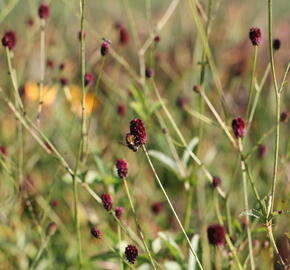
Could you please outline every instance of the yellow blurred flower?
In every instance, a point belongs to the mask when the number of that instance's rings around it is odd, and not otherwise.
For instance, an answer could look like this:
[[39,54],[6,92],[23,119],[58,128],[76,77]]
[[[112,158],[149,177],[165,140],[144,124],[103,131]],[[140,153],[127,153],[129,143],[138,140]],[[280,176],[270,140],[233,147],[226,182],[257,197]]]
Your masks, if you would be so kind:
[[[75,112],[81,117],[81,107],[82,95],[82,91],[80,87],[76,85],[70,85],[69,87],[70,101],[72,105],[72,110]],[[86,98],[86,115],[89,116],[92,112],[92,111],[97,109],[100,105],[100,100],[96,97],[93,96],[95,95],[91,92],[88,92]]]
[[[26,98],[30,100],[31,101],[38,102],[39,100],[39,87],[37,83],[33,82],[27,82],[24,87],[25,93]],[[58,88],[54,85],[50,86],[44,86],[43,91],[43,104],[44,106],[48,106],[52,104],[54,101],[56,97],[57,90]]]

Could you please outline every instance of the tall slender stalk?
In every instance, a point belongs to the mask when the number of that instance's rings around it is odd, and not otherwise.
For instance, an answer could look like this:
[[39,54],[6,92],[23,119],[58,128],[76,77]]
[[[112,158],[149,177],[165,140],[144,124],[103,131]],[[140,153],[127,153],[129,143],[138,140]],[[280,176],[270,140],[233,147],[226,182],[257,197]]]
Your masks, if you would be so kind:
[[134,218],[136,226],[141,238],[146,251],[148,255],[152,266],[154,270],[156,270],[156,268],[152,255],[146,242],[145,236],[144,235],[140,224],[138,220],[135,208],[133,202],[132,197],[129,190],[127,181],[124,177],[123,181],[127,196],[129,200],[130,205]]
[[156,179],[172,211],[183,233],[187,241],[191,252],[195,258],[200,269],[203,270],[203,268],[199,259],[195,251],[187,234],[176,212],[172,204],[170,199],[167,194],[159,177],[154,167],[147,150],[145,146],[143,145],[142,144],[142,148],[144,152],[149,164]]
[[[241,164],[243,183],[244,200],[246,215],[246,227],[248,242],[249,252],[251,269],[254,270],[255,268],[254,258],[253,254],[252,239],[250,225],[250,221],[248,213],[249,209],[248,196],[247,177],[247,175],[245,163],[243,159],[241,159]],[[243,147],[242,140],[243,139],[239,138],[239,150],[242,154],[243,151]]]
[[40,76],[39,95],[39,99],[37,115],[36,120],[37,118],[37,123],[38,125],[40,124],[41,110],[42,112],[43,102],[43,91],[44,85],[45,67],[45,26],[46,24],[45,19],[41,19],[41,23],[40,44]]

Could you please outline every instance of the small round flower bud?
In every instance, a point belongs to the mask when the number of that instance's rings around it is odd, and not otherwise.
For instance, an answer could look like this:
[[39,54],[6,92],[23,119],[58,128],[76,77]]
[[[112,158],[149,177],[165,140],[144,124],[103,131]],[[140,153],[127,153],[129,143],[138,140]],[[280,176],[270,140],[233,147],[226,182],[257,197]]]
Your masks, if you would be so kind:
[[121,26],[119,29],[119,43],[122,45],[126,45],[129,41],[129,34],[127,30],[124,26]]
[[117,112],[119,116],[125,116],[126,112],[126,108],[124,104],[119,104],[117,107]]
[[199,85],[194,85],[193,87],[193,91],[197,93],[200,93],[201,91],[201,86]]
[[92,85],[94,80],[94,78],[93,74],[89,73],[86,73],[84,77],[84,82],[86,87],[88,87]]
[[238,138],[243,138],[245,136],[246,132],[246,124],[244,120],[240,117],[236,117],[238,118],[233,119],[232,124],[232,128],[234,133],[237,139]]
[[8,153],[7,148],[4,146],[0,146],[0,154],[4,155],[5,157]]
[[218,177],[213,177],[212,181],[212,185],[215,189],[216,188],[221,185],[221,179]]
[[214,225],[210,225],[207,230],[208,240],[211,245],[216,245],[214,246],[223,245],[225,242],[225,228],[222,226],[218,224],[212,224]]
[[280,39],[274,39],[273,42],[273,49],[275,50],[279,50],[281,46],[281,42]]
[[51,201],[50,204],[52,208],[57,208],[58,207],[60,203],[59,200],[55,199]]
[[61,63],[59,66],[59,70],[64,70],[65,66],[65,63]]
[[288,112],[282,112],[280,115],[280,121],[285,123],[289,120],[290,116]]
[[110,48],[110,42],[106,41],[104,41],[101,46],[101,47],[100,51],[102,56],[106,56],[109,52]]
[[162,212],[164,208],[164,204],[161,202],[156,202],[152,204],[151,207],[152,212],[157,215]]
[[108,194],[102,194],[101,198],[103,206],[106,209],[104,210],[111,211],[113,206],[113,201],[112,197]]
[[160,37],[161,36],[157,35],[154,37],[154,41],[157,43],[161,42],[160,41]]
[[122,207],[117,207],[115,210],[115,214],[118,219],[122,219],[121,218],[124,212],[124,208]]
[[188,103],[188,99],[185,97],[178,97],[176,101],[176,105],[180,108],[184,108]]
[[91,230],[91,235],[96,238],[99,239],[100,239],[102,234],[100,230],[95,227],[92,227]]
[[267,151],[267,149],[266,145],[262,144],[260,146],[259,144],[258,152],[258,156],[259,158],[263,158],[265,155]]
[[57,224],[53,222],[49,224],[47,228],[47,235],[51,236],[54,235],[57,229]]
[[54,67],[54,63],[53,60],[49,59],[47,59],[46,64],[47,67],[52,69]]
[[66,86],[68,83],[68,79],[63,77],[61,78],[60,79],[60,83],[62,86]]
[[42,4],[39,6],[38,13],[39,17],[42,19],[47,20],[49,16],[50,10],[49,11],[49,6],[46,4]]
[[27,25],[31,27],[34,25],[34,21],[33,18],[29,17],[26,21]]
[[252,43],[253,46],[258,46],[260,44],[262,35],[260,29],[256,27],[252,27],[251,29],[250,27],[249,34],[249,38]]
[[115,165],[117,169],[118,175],[121,179],[126,178],[128,174],[128,164],[125,159],[119,159],[117,160]]
[[15,47],[16,43],[16,35],[14,31],[7,31],[2,38],[2,44],[4,47],[8,47],[9,50],[11,50]]
[[145,71],[145,76],[148,78],[152,78],[154,75],[154,71],[151,67],[147,67]]
[[138,250],[136,246],[132,245],[128,245],[125,250],[125,254],[126,258],[130,263],[134,264],[135,261],[138,256]]
[[146,130],[144,124],[142,120],[138,118],[134,118],[136,119],[131,120],[130,125],[130,134],[134,136],[135,145],[138,146],[140,146],[146,143],[147,141],[147,137]]

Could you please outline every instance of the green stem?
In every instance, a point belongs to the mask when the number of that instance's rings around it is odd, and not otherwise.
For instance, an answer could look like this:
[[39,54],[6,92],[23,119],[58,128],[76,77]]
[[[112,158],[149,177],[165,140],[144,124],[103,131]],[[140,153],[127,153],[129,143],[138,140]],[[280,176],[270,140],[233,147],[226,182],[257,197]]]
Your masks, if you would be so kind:
[[37,263],[41,256],[45,250],[49,242],[50,238],[50,236],[47,236],[41,246],[37,253],[37,254],[32,263],[30,267],[29,266],[29,270],[31,270],[35,269],[35,268],[37,265]]
[[153,258],[151,253],[146,242],[146,240],[141,228],[141,226],[138,220],[135,208],[133,202],[128,186],[127,180],[124,177],[123,181],[127,196],[129,200],[132,212],[133,212],[134,217],[136,226],[141,238],[144,245],[146,251],[148,255],[152,265],[153,269],[156,270],[156,266],[155,266]]
[[143,150],[150,166],[155,177],[166,199],[182,231],[187,241],[191,252],[195,258],[200,269],[203,270],[203,268],[199,259],[195,251],[187,234],[176,212],[170,200],[156,171],[151,160],[147,150],[145,146],[143,144],[142,146]]
[[[244,160],[241,157],[241,166],[243,182],[244,201],[246,214],[246,227],[248,242],[249,251],[251,268],[253,270],[255,269],[254,258],[253,256],[252,239],[250,227],[250,221],[248,213],[249,209],[248,197],[247,176],[246,168]],[[242,140],[243,139],[239,138],[239,149],[242,154],[243,151],[243,147]]]
[[121,228],[118,224],[117,228],[118,226],[118,236],[119,248],[120,264],[120,269],[123,270],[124,270],[124,266],[122,258],[122,249],[121,251],[122,236]]
[[41,19],[41,23],[40,44],[41,48],[40,49],[40,76],[39,95],[39,99],[37,117],[37,121],[38,125],[40,124],[41,110],[42,112],[43,102],[43,92],[44,84],[45,66],[45,19]]

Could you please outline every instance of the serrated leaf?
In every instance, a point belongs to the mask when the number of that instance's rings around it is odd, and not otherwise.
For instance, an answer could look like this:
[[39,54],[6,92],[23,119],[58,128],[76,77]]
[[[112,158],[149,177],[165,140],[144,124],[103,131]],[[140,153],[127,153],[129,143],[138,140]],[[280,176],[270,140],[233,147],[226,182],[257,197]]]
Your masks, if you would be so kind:
[[182,159],[182,163],[185,168],[187,167],[187,164],[189,160],[190,154],[190,152],[192,152],[194,148],[198,143],[199,142],[199,138],[198,137],[194,137],[189,143],[187,147],[184,151]]
[[178,174],[178,168],[176,162],[172,158],[168,156],[163,153],[156,150],[149,150],[148,152],[150,156],[151,156],[157,159],[162,163],[168,167],[177,174]]

